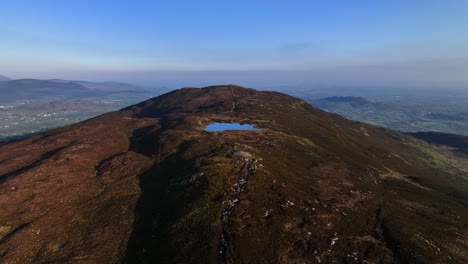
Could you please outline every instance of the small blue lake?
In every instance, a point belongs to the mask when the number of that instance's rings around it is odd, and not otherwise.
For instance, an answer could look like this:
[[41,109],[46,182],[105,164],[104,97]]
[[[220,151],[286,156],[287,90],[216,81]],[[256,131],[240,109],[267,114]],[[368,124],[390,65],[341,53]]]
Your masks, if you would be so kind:
[[256,128],[252,125],[248,124],[230,123],[217,123],[219,122],[208,125],[205,129],[205,131],[213,132],[217,132],[229,130],[261,130],[257,128]]

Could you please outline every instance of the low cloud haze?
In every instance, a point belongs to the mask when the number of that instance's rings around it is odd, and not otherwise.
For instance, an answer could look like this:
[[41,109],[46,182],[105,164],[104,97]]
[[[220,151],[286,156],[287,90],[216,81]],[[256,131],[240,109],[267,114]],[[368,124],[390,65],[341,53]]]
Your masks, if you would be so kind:
[[345,83],[414,84],[468,84],[468,1],[368,1],[360,2],[332,1],[234,1],[202,1],[120,1],[116,3],[108,1],[77,2],[50,1],[21,3],[17,1],[4,1],[0,10],[0,74],[14,78],[55,78],[103,81],[122,81],[147,86],[165,86],[173,88],[184,86],[201,86],[217,83],[235,83],[248,86],[295,85],[325,82]]
[[451,61],[423,61],[376,65],[346,66],[305,71],[263,71],[259,70],[245,71],[129,71],[114,72],[110,71],[62,71],[41,73],[39,72],[22,75],[8,74],[7,70],[5,75],[15,78],[27,78],[50,79],[57,78],[96,81],[107,81],[111,80],[130,83],[142,86],[176,88],[186,86],[201,86],[231,83],[253,87],[262,87],[287,85],[336,84],[353,86],[359,84],[385,86],[398,84],[404,86],[424,85],[449,87],[468,84],[468,60],[455,60]]

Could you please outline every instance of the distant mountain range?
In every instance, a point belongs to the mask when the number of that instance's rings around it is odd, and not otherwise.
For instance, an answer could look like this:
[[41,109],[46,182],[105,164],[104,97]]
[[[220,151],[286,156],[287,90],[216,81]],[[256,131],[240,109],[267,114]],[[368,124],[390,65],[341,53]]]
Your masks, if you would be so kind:
[[0,82],[7,81],[11,80],[11,79],[5,76],[1,75],[0,76]]
[[374,103],[366,99],[361,97],[348,96],[342,97],[338,96],[334,96],[332,97],[328,97],[321,99],[317,100],[321,102],[340,103],[345,103],[352,104],[350,105],[357,107],[355,106],[374,105],[377,103]]
[[56,79],[47,80],[29,79],[18,79],[16,80],[5,80],[0,83],[0,103],[6,103],[23,100],[33,100],[51,97],[62,97],[66,98],[70,97],[77,98],[89,96],[101,95],[106,93],[130,91],[137,91],[140,89],[130,84],[113,82],[98,82],[72,81]]

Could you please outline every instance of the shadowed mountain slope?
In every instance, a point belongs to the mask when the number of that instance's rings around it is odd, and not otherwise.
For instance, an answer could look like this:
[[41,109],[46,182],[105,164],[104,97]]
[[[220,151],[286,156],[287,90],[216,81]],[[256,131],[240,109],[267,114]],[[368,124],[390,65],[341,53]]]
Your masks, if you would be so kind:
[[[121,110],[17,142],[0,145],[0,262],[5,263],[192,263],[395,263],[463,263],[468,261],[468,188],[466,172],[428,144],[406,135],[346,119],[320,110],[299,99],[275,92],[263,92],[230,85],[180,89]],[[237,122],[255,125],[260,131],[205,132],[205,126],[214,122]]]

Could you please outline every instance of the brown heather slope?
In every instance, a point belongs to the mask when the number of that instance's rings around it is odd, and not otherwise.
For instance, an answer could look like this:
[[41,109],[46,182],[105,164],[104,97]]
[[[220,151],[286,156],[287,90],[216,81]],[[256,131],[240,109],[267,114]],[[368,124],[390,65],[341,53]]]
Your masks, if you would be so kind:
[[[455,163],[423,142],[393,131],[347,120],[340,116],[321,111],[301,100],[276,92],[261,92],[232,85],[203,88],[183,88],[122,110],[24,140],[0,146],[0,263],[319,263],[466,263],[468,259],[468,191],[467,176],[459,163]],[[241,131],[207,132],[203,130],[206,125],[215,121],[253,123],[263,131]]]

